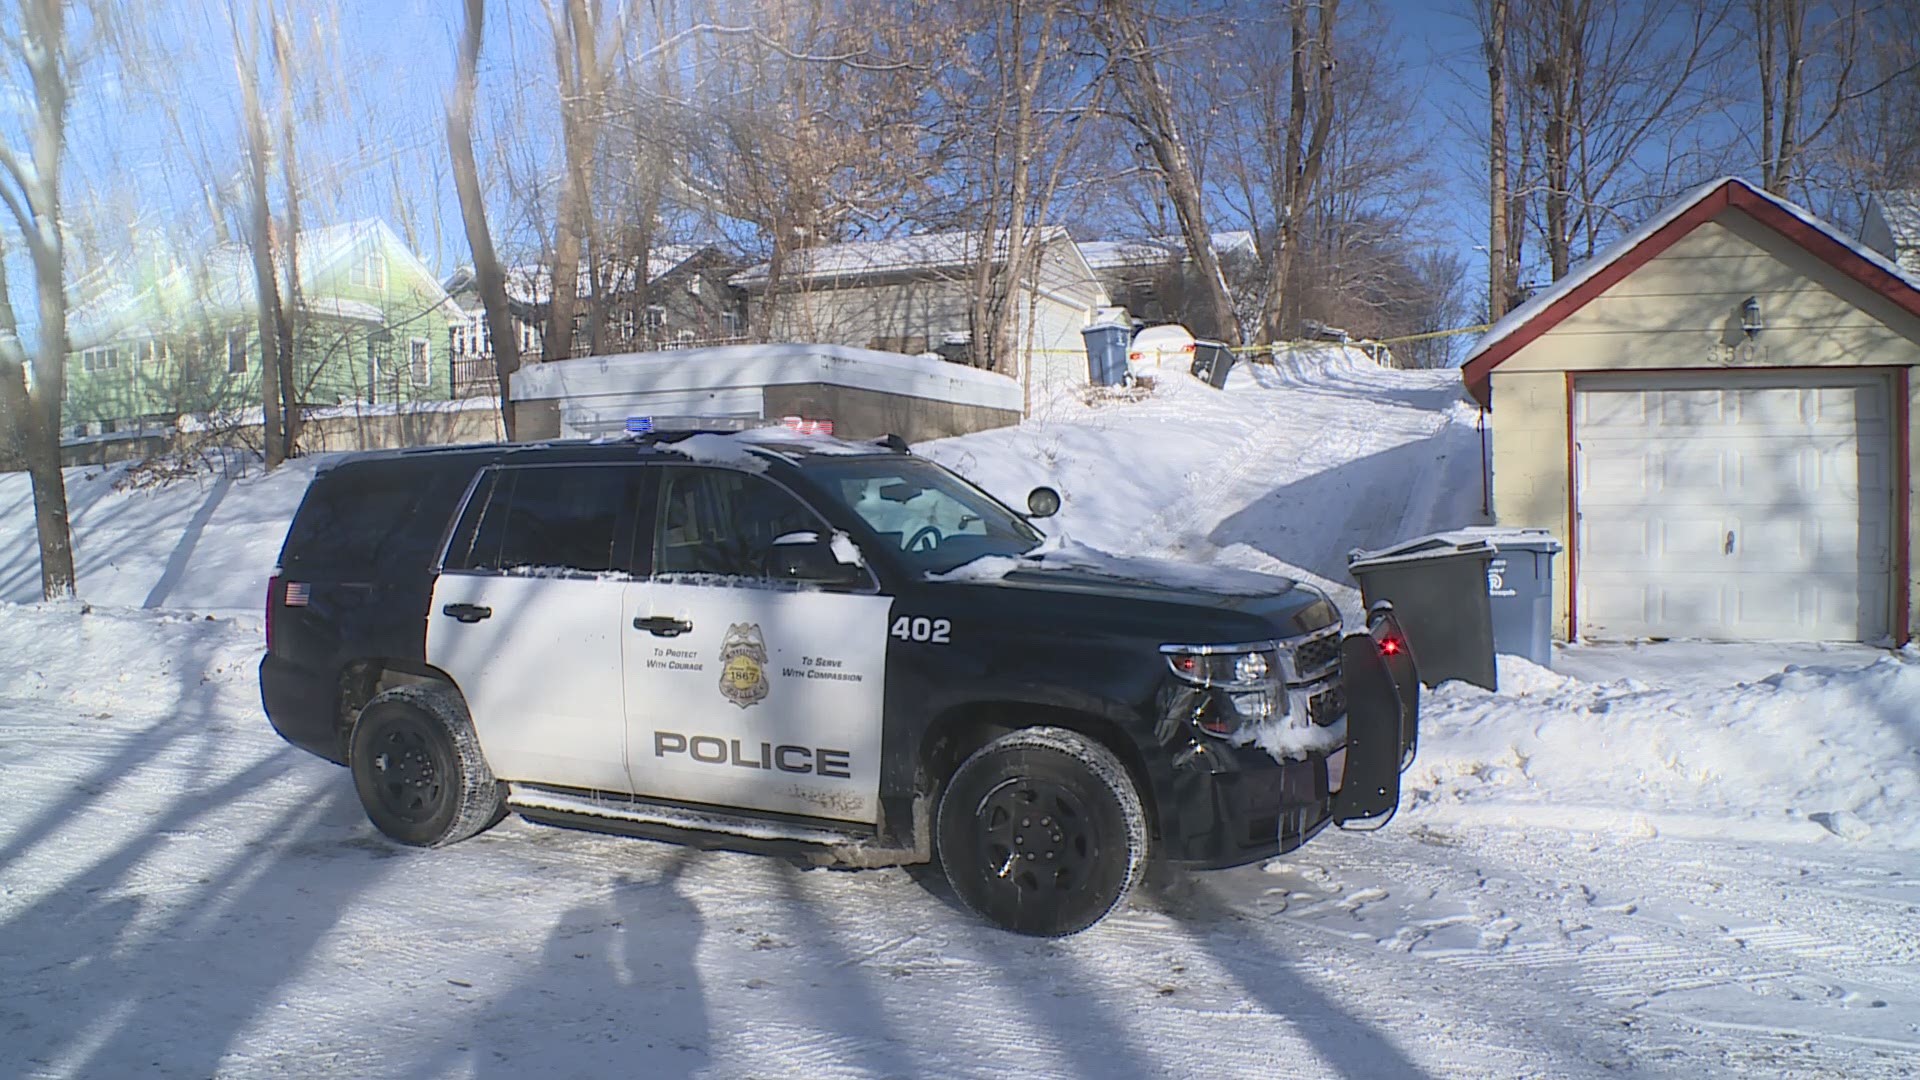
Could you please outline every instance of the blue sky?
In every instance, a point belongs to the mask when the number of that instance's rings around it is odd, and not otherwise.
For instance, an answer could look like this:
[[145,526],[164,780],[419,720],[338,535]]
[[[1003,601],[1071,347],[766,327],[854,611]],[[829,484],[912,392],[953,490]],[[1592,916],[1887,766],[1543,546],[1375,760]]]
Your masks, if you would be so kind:
[[[294,1],[307,69],[325,72],[300,130],[302,171],[314,182],[305,204],[305,220],[315,224],[379,214],[409,234],[429,265],[445,272],[466,259],[456,200],[445,162],[442,103],[451,79],[460,5],[449,0],[338,0],[337,35],[316,31],[313,11]],[[74,178],[97,194],[91,209],[112,227],[134,221],[147,228],[171,226],[178,243],[181,221],[204,222],[203,180],[208,176],[233,184],[241,167],[237,89],[223,5],[188,4],[168,23],[147,28],[146,74],[109,79],[85,69],[74,103],[71,141]],[[1467,19],[1467,0],[1423,3],[1393,0],[1386,4],[1406,69],[1410,101],[1443,184],[1431,238],[1468,258],[1476,286],[1484,277],[1484,204],[1477,180],[1480,150],[1460,123],[1479,121],[1477,39]],[[489,26],[480,115],[484,126],[502,99],[516,91],[504,77],[516,59],[527,95],[541,94],[552,69],[542,5],[526,1],[495,6]],[[382,107],[356,119],[337,107],[338,95],[348,87],[362,100],[377,99]],[[16,301],[26,301],[24,273],[12,274]],[[31,303],[17,305],[23,321],[30,321]],[[84,191],[71,201],[77,208],[91,197]]]

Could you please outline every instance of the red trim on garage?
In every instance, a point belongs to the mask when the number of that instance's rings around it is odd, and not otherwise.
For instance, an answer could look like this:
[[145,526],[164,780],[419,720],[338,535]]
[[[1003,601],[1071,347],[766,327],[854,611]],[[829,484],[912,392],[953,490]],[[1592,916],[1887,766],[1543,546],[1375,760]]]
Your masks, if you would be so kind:
[[[1819,367],[1787,367],[1702,369],[1690,368],[1621,369],[1578,373],[1589,375],[1755,377],[1788,374],[1828,375],[1881,372],[1889,377],[1895,461],[1893,531],[1895,578],[1893,585],[1894,613],[1888,628],[1897,646],[1905,646],[1912,638],[1910,603],[1912,518],[1910,400],[1910,368],[1903,366]],[[1569,640],[1578,640],[1578,519],[1575,405],[1577,373],[1565,372],[1567,451],[1568,529],[1566,560],[1568,580]]]
[[1572,371],[1565,374],[1565,398],[1567,483],[1568,531],[1565,556],[1568,582],[1568,641],[1579,640],[1577,584],[1579,537],[1577,494],[1577,471],[1575,429],[1576,376]]
[[1674,219],[1610,261],[1483,352],[1470,356],[1462,371],[1466,387],[1482,405],[1490,405],[1490,371],[1710,219],[1729,208],[1738,209],[1785,237],[1852,279],[1920,319],[1920,289],[1883,268],[1828,233],[1797,216],[1741,180],[1730,179],[1700,196]]
[[1893,399],[1892,406],[1896,451],[1894,492],[1898,503],[1894,509],[1896,579],[1894,585],[1894,615],[1890,627],[1896,645],[1905,646],[1911,639],[1910,583],[1912,574],[1911,555],[1912,520],[1910,401],[1910,370],[1904,367],[1894,370],[1892,377]]

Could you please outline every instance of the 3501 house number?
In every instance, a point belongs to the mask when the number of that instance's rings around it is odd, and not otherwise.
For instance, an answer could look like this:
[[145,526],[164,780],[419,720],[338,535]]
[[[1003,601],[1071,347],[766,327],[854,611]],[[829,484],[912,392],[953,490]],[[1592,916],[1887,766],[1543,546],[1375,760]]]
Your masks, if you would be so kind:
[[951,623],[947,618],[935,619],[901,616],[893,623],[890,634],[900,640],[944,644],[950,643]]

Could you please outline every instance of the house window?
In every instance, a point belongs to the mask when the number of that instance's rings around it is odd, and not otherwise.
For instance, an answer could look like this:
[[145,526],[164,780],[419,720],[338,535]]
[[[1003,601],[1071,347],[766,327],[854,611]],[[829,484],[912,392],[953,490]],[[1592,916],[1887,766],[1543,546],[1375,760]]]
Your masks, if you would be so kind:
[[523,354],[536,353],[540,351],[540,338],[538,329],[530,323],[523,322],[519,324],[520,349]]
[[412,384],[416,387],[430,386],[432,375],[430,349],[430,341],[422,338],[412,338],[409,343],[409,367]]
[[651,305],[646,308],[644,316],[644,328],[651,333],[658,332],[664,328],[664,307],[657,305]]
[[726,336],[732,337],[743,336],[745,332],[745,318],[743,313],[736,310],[727,310],[722,312],[722,323]]
[[244,374],[248,368],[248,332],[243,329],[235,329],[227,332],[226,339],[227,369],[229,374]]
[[119,350],[115,347],[102,347],[82,351],[82,370],[88,373],[97,373],[117,369],[120,361]]
[[689,275],[688,284],[688,293],[697,296],[701,293],[701,277],[697,274]]
[[349,280],[351,284],[363,286],[383,291],[387,284],[385,260],[378,248],[367,252],[349,269]]
[[635,314],[629,307],[614,314],[614,329],[617,340],[630,341],[635,337]]

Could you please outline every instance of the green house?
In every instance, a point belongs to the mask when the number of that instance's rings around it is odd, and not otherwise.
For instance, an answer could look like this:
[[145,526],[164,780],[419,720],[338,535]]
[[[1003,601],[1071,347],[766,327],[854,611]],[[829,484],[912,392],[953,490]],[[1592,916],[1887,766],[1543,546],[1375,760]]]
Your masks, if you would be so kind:
[[[261,366],[257,294],[251,253],[243,244],[221,244],[190,264],[164,259],[130,260],[133,272],[85,301],[71,313],[65,420],[67,433],[75,436],[171,425],[183,414],[245,423],[249,409],[258,424]],[[301,231],[296,238],[298,304],[283,294],[294,327],[297,400],[312,407],[447,400],[451,395],[450,325],[459,315],[437,278],[388,225],[376,218]]]

